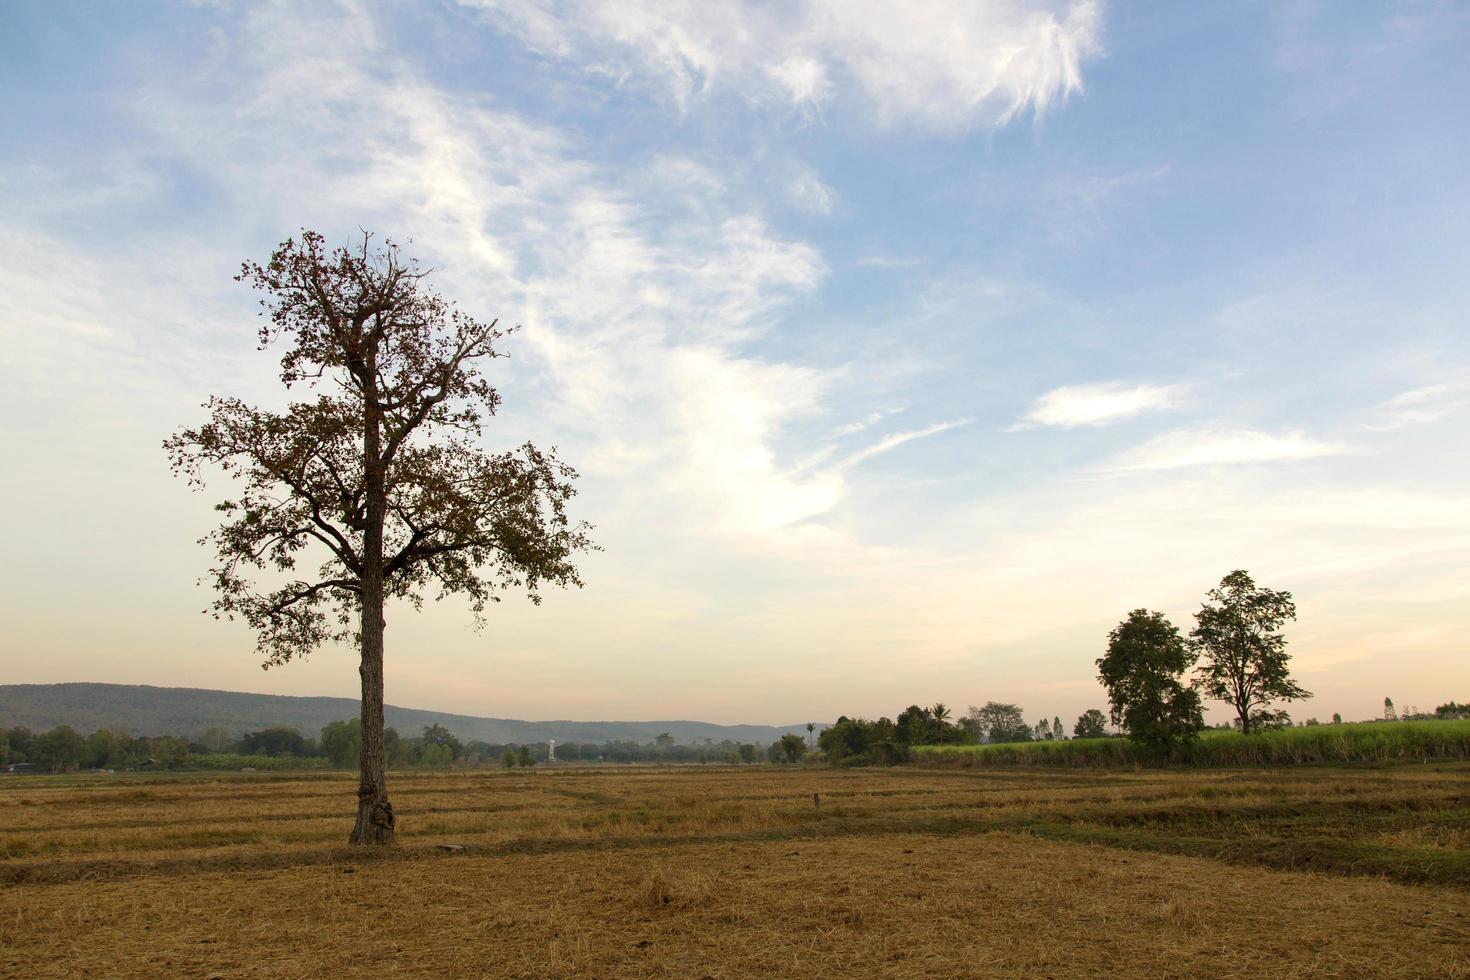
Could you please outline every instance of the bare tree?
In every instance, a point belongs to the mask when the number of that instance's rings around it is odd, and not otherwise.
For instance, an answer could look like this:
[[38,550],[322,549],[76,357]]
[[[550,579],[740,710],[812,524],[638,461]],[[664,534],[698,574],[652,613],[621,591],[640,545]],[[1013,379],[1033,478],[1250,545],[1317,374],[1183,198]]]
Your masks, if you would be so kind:
[[387,844],[395,840],[395,818],[385,785],[383,682],[385,600],[402,599],[421,609],[425,591],[467,596],[478,626],[486,606],[507,589],[523,589],[534,603],[542,584],[581,585],[572,557],[591,548],[587,524],[571,524],[566,512],[576,472],[529,443],[512,452],[487,453],[478,446],[483,424],[501,401],[479,368],[502,353],[495,347],[507,331],[464,314],[427,287],[424,272],[390,241],[377,248],[367,232],[352,246],[328,250],[320,233],[308,231],[280,245],[264,266],[247,261],[236,278],[264,293],[260,346],[285,341],[280,377],[287,389],[307,388],[315,396],[274,414],[232,398],[210,398],[208,423],[179,432],[164,442],[175,470],[199,488],[206,470],[218,468],[236,480],[237,495],[217,505],[225,521],[202,541],[216,549],[214,616],[242,619],[255,629],[264,667],[284,664],[332,641],[359,645],[362,698],[359,806],[352,844]]

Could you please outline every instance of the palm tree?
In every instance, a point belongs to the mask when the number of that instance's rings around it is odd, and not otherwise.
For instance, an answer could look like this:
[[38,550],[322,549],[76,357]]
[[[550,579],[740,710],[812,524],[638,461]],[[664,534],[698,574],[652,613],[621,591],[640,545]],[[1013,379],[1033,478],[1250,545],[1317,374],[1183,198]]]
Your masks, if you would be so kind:
[[937,727],[939,744],[943,744],[945,725],[946,720],[951,716],[950,710],[941,702],[934,705],[929,711],[930,715],[934,718]]
[[814,736],[813,734],[815,727],[814,723],[808,721],[806,728],[809,734],[809,743],[814,751]]

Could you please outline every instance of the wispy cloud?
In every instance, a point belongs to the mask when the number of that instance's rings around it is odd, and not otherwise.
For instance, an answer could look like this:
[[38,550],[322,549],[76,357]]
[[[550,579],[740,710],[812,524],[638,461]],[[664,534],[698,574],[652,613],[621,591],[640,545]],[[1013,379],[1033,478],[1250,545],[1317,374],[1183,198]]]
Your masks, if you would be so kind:
[[461,0],[481,9],[490,22],[546,56],[577,62],[618,81],[651,82],[684,108],[718,88],[730,88],[752,102],[811,110],[849,92],[868,105],[880,122],[949,131],[973,124],[1002,125],[1027,111],[1040,115],[1082,87],[1082,62],[1100,51],[1102,5],[1094,0],[984,0],[899,4],[881,0],[799,0],[777,4],[742,2],[714,4],[680,0],[592,3],[569,0]]
[[1447,416],[1464,404],[1463,392],[1454,386],[1446,384],[1435,384],[1405,391],[1379,404],[1372,420],[1363,424],[1364,428],[1374,431],[1389,431],[1413,425],[1431,423]]
[[786,185],[786,197],[798,209],[810,213],[824,215],[831,213],[836,196],[831,187],[824,183],[816,171],[810,168],[804,167],[798,169]]
[[1174,407],[1181,399],[1185,389],[1178,385],[1161,386],[1144,384],[1130,385],[1120,382],[1100,382],[1056,388],[1041,396],[1022,419],[1013,426],[1013,430],[1044,426],[1068,428],[1109,424],[1150,411]]
[[1108,471],[1170,470],[1190,467],[1235,465],[1309,459],[1342,454],[1351,451],[1343,444],[1315,439],[1298,430],[1271,433],[1252,429],[1205,427],[1171,431],[1158,436],[1116,457],[1101,468]]
[[874,411],[860,419],[840,426],[835,430],[834,435],[839,438],[858,433],[867,429],[883,419],[902,412],[904,408],[891,408]]
[[837,469],[844,471],[849,470],[865,461],[889,452],[905,444],[955,429],[973,422],[973,418],[967,417],[936,424],[920,429],[901,432],[888,435],[877,442],[846,457],[839,463]]

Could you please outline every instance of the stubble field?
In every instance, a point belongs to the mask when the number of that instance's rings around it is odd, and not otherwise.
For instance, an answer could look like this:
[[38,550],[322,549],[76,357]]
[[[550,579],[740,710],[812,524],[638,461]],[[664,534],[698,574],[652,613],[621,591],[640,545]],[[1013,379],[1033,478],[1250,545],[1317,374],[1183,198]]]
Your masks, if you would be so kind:
[[1388,767],[1123,772],[858,770],[717,767],[568,769],[396,774],[392,781],[402,845],[383,853],[343,848],[355,802],[355,779],[344,774],[25,778],[0,781],[0,976],[301,977],[359,974],[382,976],[1133,976],[1340,975],[1470,976],[1470,763]]

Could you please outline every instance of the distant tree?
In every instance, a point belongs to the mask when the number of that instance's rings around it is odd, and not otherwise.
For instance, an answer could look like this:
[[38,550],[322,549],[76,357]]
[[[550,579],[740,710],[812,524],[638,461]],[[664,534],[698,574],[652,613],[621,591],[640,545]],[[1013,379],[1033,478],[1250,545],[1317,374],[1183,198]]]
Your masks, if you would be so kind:
[[241,752],[248,755],[287,756],[300,756],[304,754],[305,740],[296,728],[284,726],[275,726],[264,730],[248,733],[241,738],[240,743]]
[[667,731],[656,736],[654,742],[657,753],[661,755],[666,755],[673,750],[675,742],[674,737]]
[[1079,717],[1073,729],[1074,738],[1100,738],[1106,736],[1106,719],[1102,711],[1094,708],[1086,711]]
[[335,768],[349,769],[360,758],[361,726],[360,717],[347,720],[332,721],[322,728],[320,742],[322,750]]
[[1398,717],[1393,701],[1390,697],[1385,697],[1384,702],[1384,720],[1397,721]]
[[[264,293],[261,347],[287,337],[280,378],[286,387],[323,385],[313,397],[274,414],[232,398],[211,398],[207,424],[179,432],[164,443],[175,470],[199,486],[205,471],[220,468],[243,483],[238,496],[217,506],[226,522],[210,535],[219,559],[212,571],[216,616],[241,617],[254,629],[267,666],[283,664],[332,641],[356,643],[360,652],[362,742],[357,817],[352,844],[387,844],[395,840],[394,817],[386,789],[383,705],[384,604],[395,597],[419,606],[425,590],[466,595],[478,623],[485,607],[507,589],[524,589],[534,603],[541,584],[580,585],[572,557],[591,547],[585,525],[571,525],[565,512],[576,473],[528,443],[517,453],[489,454],[480,448],[481,425],[495,413],[500,398],[478,369],[502,353],[496,348],[506,331],[463,314],[425,285],[426,274],[390,241],[375,249],[368,234],[352,247],[329,250],[322,235],[306,230],[299,241],[286,240],[264,265],[246,262],[238,278]],[[315,572],[298,578],[300,562]]]
[[749,743],[743,743],[738,746],[738,753],[741,762],[748,763],[754,763],[757,759],[759,749],[757,745]]
[[1193,738],[1204,725],[1198,692],[1184,686],[1180,679],[1196,659],[1175,627],[1160,613],[1137,608],[1109,634],[1108,652],[1096,662],[1100,679],[1107,690],[1114,724],[1120,725],[1134,742],[1163,748],[1178,740]]
[[1342,724],[1342,718],[1340,713],[1334,712],[1332,716],[1332,724]]
[[517,760],[518,765],[522,767],[530,767],[535,765],[535,761],[532,757],[530,751],[529,746],[523,745],[518,749]]
[[218,726],[212,726],[202,730],[194,738],[206,753],[224,753],[229,751],[233,745],[235,740],[233,735],[228,729]]
[[515,751],[512,747],[507,747],[504,752],[502,758],[502,764],[504,768],[509,769],[514,768],[517,764],[517,755]]
[[793,733],[787,733],[782,735],[777,743],[786,762],[791,763],[800,762],[806,750],[806,742],[800,735]]
[[938,702],[929,709],[929,713],[935,723],[938,744],[943,744],[948,720],[951,716],[951,711],[944,703]]
[[815,725],[813,722],[808,722],[805,727],[808,734],[808,744],[810,749],[815,750],[815,735],[814,737]]
[[1270,705],[1279,700],[1291,701],[1313,696],[1290,678],[1285,636],[1280,632],[1284,623],[1297,617],[1291,593],[1259,588],[1248,573],[1239,569],[1224,577],[1218,587],[1207,593],[1207,601],[1196,614],[1197,625],[1191,633],[1191,643],[1203,656],[1196,683],[1205,696],[1227,702],[1236,712],[1243,734],[1273,722]]
[[895,738],[900,744],[909,745],[925,744],[931,729],[928,709],[915,705],[909,705],[895,720]]
[[383,743],[386,764],[396,768],[401,768],[408,763],[408,750],[406,741],[402,739],[396,729],[389,727],[384,729]]
[[423,728],[423,741],[427,744],[441,747],[448,750],[450,761],[458,758],[463,749],[461,742],[445,727],[436,723]]
[[1065,730],[1059,716],[1054,716],[1052,723],[1052,735],[1054,739],[1061,740],[1066,739]]
[[151,755],[162,769],[183,769],[188,764],[190,752],[188,741],[182,737],[172,736],[161,736],[149,739],[149,747]]
[[981,708],[971,707],[968,716],[980,734],[991,742],[1006,742],[1029,741],[1032,736],[1032,729],[1024,720],[1022,709],[1018,705],[993,701],[989,701]]
[[1470,704],[1458,704],[1452,700],[1435,708],[1434,716],[1442,720],[1452,720],[1470,718]]
[[12,762],[29,761],[28,753],[33,736],[31,730],[24,726],[15,726],[5,731],[5,739],[9,747],[9,757]]
[[69,726],[60,726],[30,739],[28,759],[36,768],[55,773],[64,772],[80,765],[85,757],[86,747],[84,739]]

